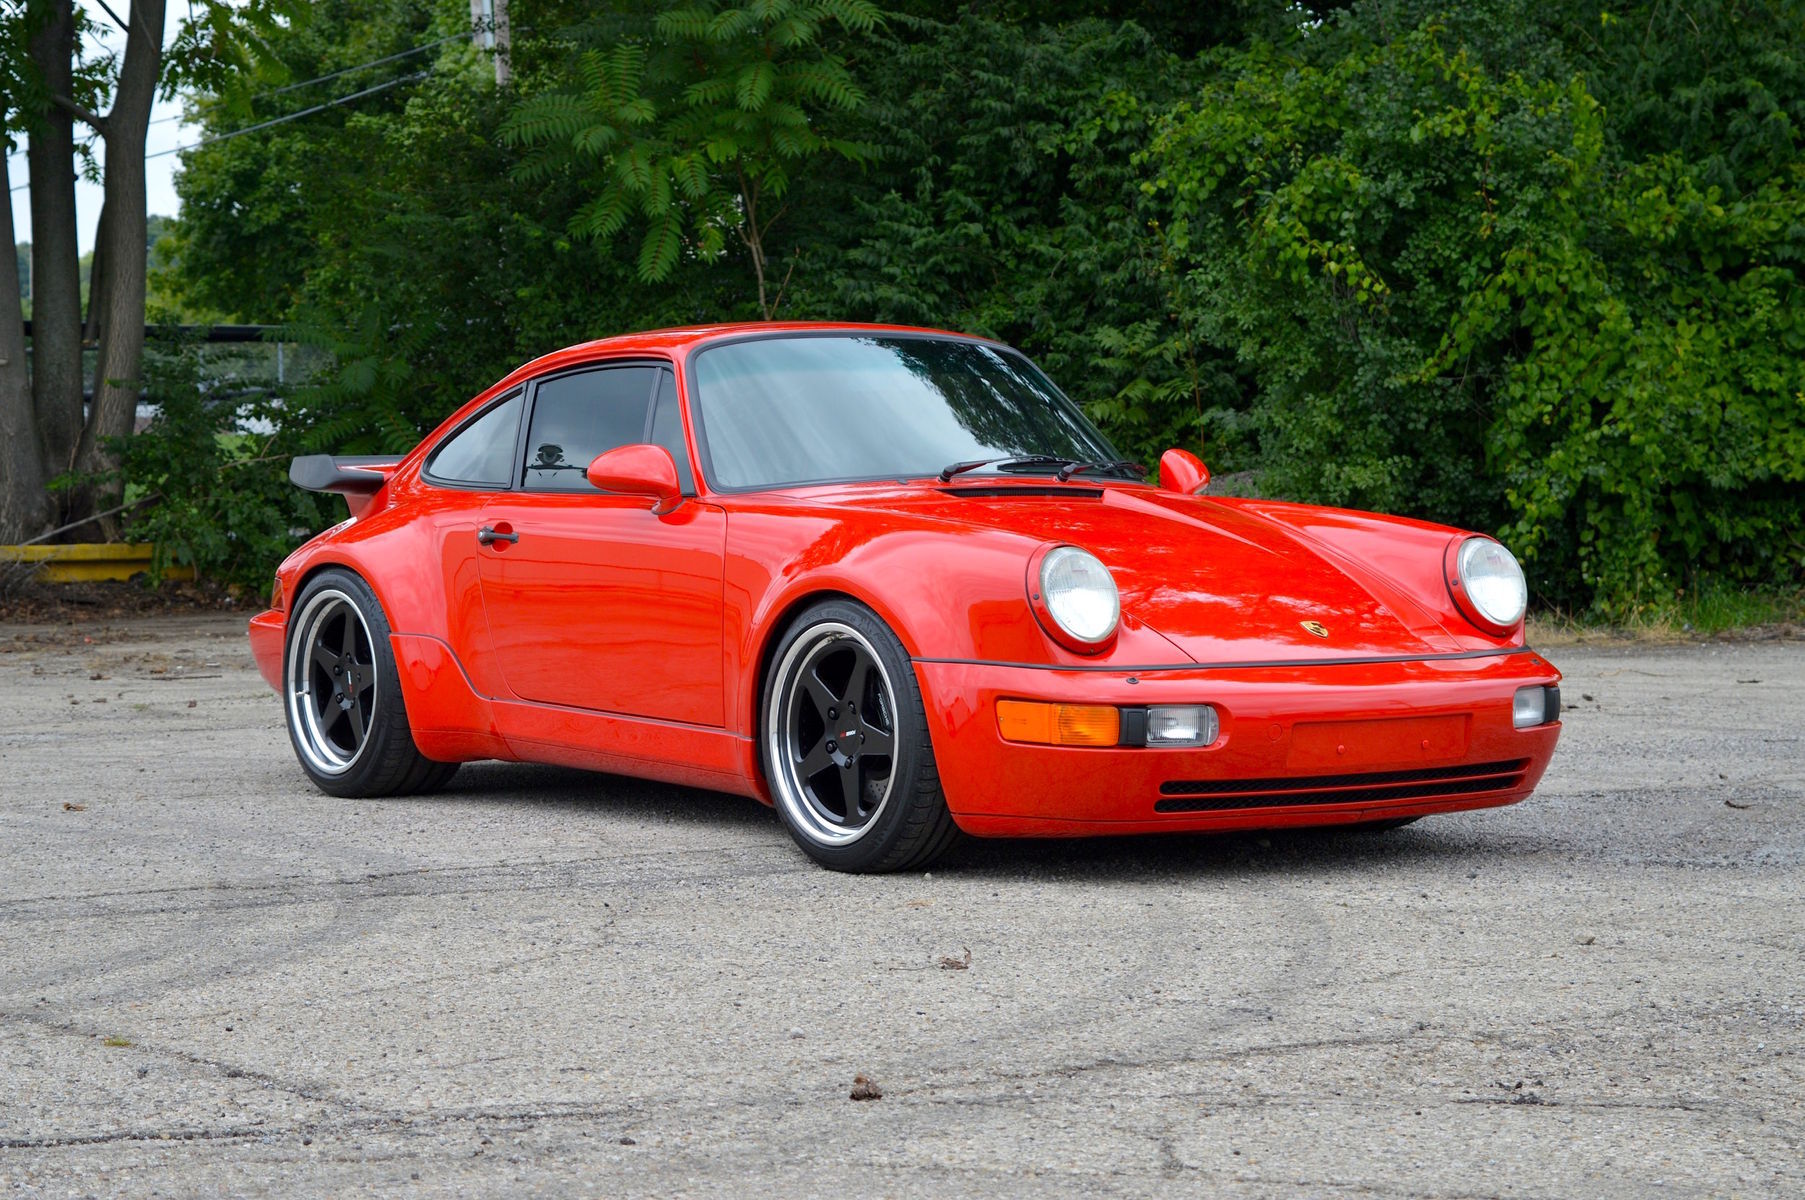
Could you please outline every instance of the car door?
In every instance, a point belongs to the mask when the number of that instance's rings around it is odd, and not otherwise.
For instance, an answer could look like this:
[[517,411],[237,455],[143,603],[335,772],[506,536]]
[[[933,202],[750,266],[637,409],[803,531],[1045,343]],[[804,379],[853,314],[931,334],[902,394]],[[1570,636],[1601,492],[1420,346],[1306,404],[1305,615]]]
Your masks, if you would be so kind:
[[530,384],[513,490],[488,498],[478,553],[482,589],[497,659],[510,691],[526,700],[619,714],[712,726],[724,725],[722,627],[725,516],[721,509],[692,498],[659,516],[647,497],[604,493],[588,483],[584,470],[596,454],[628,444],[655,442],[673,451],[686,497],[695,491],[670,367],[643,363],[596,364],[543,377]]

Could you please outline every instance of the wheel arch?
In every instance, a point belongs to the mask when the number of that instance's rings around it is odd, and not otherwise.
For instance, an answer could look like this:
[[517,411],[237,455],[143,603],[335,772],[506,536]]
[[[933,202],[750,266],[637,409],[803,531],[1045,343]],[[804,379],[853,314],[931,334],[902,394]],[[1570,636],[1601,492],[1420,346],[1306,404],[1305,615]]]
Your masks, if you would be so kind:
[[[778,809],[780,819],[803,850],[821,864],[837,870],[884,871],[909,868],[938,858],[959,834],[939,786],[933,721],[921,719],[918,738],[903,740],[915,717],[904,723],[903,713],[923,707],[915,655],[902,625],[883,607],[850,589],[828,585],[805,590],[785,598],[765,624],[757,656],[756,691],[752,717],[753,769],[760,799]],[[800,653],[817,654],[823,640],[807,631],[831,626],[850,633],[878,665],[889,712],[889,770],[883,798],[849,838],[825,838],[821,830],[841,827],[853,817],[853,802],[841,786],[840,812],[822,815],[821,801],[792,773],[787,785],[769,775],[766,753],[781,757],[780,736],[765,728],[768,693],[782,683],[776,669]],[[820,624],[802,622],[808,612],[835,601],[864,615],[841,611],[824,614]],[[855,767],[858,796],[867,793],[863,769]],[[901,653],[900,676],[882,661]],[[869,708],[861,694],[857,720],[866,721]],[[836,725],[808,736],[833,738]],[[827,634],[829,646],[840,646],[840,633]],[[821,712],[823,720],[835,716],[831,707]],[[851,692],[834,692],[850,701]]]
[[[309,562],[296,577],[290,596],[297,600],[310,584],[322,574],[335,569],[344,571],[355,576],[376,595],[378,603],[382,603],[381,596],[367,575],[353,563],[328,556]],[[385,617],[388,606],[384,606]],[[289,605],[293,608],[293,599]]]
[[403,629],[397,621],[396,608],[374,572],[366,569],[357,556],[343,553],[337,547],[325,548],[310,556],[298,567],[291,586],[286,589],[288,608],[292,611],[294,603],[311,583],[321,575],[332,570],[339,570],[354,576],[368,589],[380,607],[392,634]]
[[751,766],[761,799],[770,802],[770,781],[766,778],[762,756],[755,750],[762,731],[762,713],[764,696],[778,647],[802,614],[817,604],[838,600],[856,604],[872,612],[897,638],[911,662],[917,655],[915,636],[897,618],[892,609],[842,581],[820,580],[774,602],[768,615],[761,619],[749,658],[752,664],[751,683],[741,698],[740,726],[755,745]]
[[[761,624],[761,632],[754,650],[749,720],[745,727],[755,741],[760,735],[764,691],[773,666],[777,648],[804,611],[818,604],[836,600],[850,601],[877,612],[865,599],[851,592],[832,587],[803,591],[787,599]],[[764,777],[762,761],[755,761],[760,787],[768,789],[768,781]]]

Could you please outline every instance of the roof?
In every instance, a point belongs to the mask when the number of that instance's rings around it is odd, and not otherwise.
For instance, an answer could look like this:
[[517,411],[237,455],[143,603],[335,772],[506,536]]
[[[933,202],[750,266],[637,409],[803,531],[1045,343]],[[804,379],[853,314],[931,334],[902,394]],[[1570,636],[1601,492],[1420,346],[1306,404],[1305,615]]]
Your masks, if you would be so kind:
[[795,321],[723,323],[643,331],[580,343],[546,354],[517,368],[498,387],[510,384],[521,378],[565,365],[574,365],[602,355],[644,353],[683,358],[688,350],[718,338],[789,332],[804,333],[838,332],[927,334],[961,338],[974,336],[950,331],[900,325],[847,322],[815,322]]

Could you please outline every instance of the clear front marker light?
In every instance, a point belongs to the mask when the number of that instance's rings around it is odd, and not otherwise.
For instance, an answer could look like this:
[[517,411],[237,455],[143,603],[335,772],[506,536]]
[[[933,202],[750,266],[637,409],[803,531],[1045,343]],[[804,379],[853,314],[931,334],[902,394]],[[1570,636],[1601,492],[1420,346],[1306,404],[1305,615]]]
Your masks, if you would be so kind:
[[1146,743],[1149,747],[1166,746],[1202,746],[1214,743],[1218,735],[1218,720],[1214,709],[1207,705],[1190,706],[1152,706],[1147,711]]
[[1527,728],[1543,724],[1556,718],[1547,711],[1550,692],[1558,698],[1558,689],[1552,689],[1541,686],[1519,688],[1515,693],[1513,705],[1513,725],[1517,728]]

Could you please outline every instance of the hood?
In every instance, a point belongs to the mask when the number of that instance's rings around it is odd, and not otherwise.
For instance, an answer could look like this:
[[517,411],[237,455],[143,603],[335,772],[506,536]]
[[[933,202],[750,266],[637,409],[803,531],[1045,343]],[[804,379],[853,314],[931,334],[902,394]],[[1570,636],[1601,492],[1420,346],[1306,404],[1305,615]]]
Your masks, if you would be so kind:
[[1463,648],[1429,608],[1371,569],[1317,547],[1288,526],[1233,505],[1141,487],[1060,485],[1050,481],[887,488],[870,494],[848,489],[833,496],[835,506],[865,507],[1079,546],[1096,555],[1110,570],[1120,590],[1124,618],[1155,630],[1193,661],[1203,664],[1306,661],[1441,653]]

